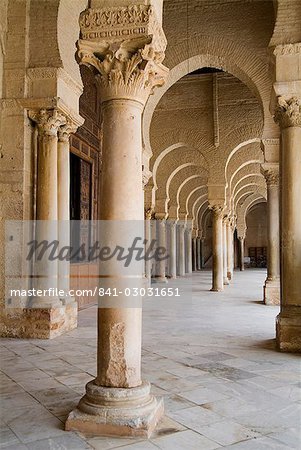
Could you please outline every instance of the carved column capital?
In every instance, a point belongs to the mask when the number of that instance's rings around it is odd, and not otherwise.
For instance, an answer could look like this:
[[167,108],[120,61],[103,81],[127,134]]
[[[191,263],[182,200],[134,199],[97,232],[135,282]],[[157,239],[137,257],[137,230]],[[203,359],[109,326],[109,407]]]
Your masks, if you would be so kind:
[[149,220],[154,219],[155,213],[153,209],[154,208],[147,208],[149,209],[145,209],[145,220]]
[[211,210],[213,214],[216,218],[223,219],[224,211],[224,207],[219,205],[210,205],[209,207]]
[[81,13],[80,20],[81,38],[78,42],[78,55],[80,63],[95,68],[101,92],[101,101],[105,101],[113,99],[130,99],[138,101],[144,105],[149,96],[155,87],[163,85],[169,70],[162,63],[167,42],[162,28],[158,21],[151,5],[137,5],[110,7],[95,9],[89,9]]
[[59,127],[58,132],[58,137],[60,142],[69,142],[70,134],[75,133],[78,127],[78,126],[73,123],[72,121],[68,120],[67,120],[66,124]]
[[279,166],[278,164],[275,164],[271,165],[262,165],[261,167],[261,171],[266,180],[267,186],[278,186],[279,184]]
[[60,127],[66,124],[66,119],[65,115],[61,113],[57,108],[49,110],[43,109],[36,111],[29,111],[29,116],[33,121],[37,123],[38,129],[40,135],[57,136],[58,131],[59,127]]
[[293,97],[287,100],[284,97],[280,96],[276,99],[278,103],[275,111],[274,118],[275,122],[279,124],[282,129],[290,127],[301,127],[301,101],[298,97]]

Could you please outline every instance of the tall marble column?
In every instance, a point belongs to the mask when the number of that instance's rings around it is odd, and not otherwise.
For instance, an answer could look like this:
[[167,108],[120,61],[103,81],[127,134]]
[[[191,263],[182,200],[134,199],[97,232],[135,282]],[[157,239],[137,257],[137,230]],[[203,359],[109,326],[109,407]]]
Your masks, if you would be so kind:
[[229,281],[233,278],[234,262],[234,239],[233,241],[234,232],[232,226],[231,219],[228,219],[226,223],[226,230],[227,250],[227,277]]
[[227,255],[228,251],[227,240],[227,224],[228,220],[227,217],[225,217],[222,224],[223,228],[223,284],[225,285],[229,285],[229,282],[227,268]]
[[197,239],[198,238],[194,237],[192,239],[192,271],[196,271],[197,269]]
[[276,305],[280,304],[280,226],[279,209],[280,211],[279,202],[279,164],[263,164],[262,169],[263,174],[265,177],[267,185],[267,201],[268,223],[268,243],[267,274],[267,278],[264,285],[264,303],[268,305]]
[[[149,249],[152,240],[151,229],[151,224],[152,212],[150,208],[149,210],[145,211],[145,224],[144,222],[145,228],[145,239],[146,243],[145,246],[145,250]],[[152,265],[151,259],[146,259],[145,264],[145,276],[147,281],[147,285],[150,285],[151,281]]]
[[192,229],[190,225],[186,227],[186,246],[185,244],[186,252],[186,267],[185,272],[189,274],[193,273],[192,272]]
[[216,206],[212,206],[212,233],[213,255],[212,282],[212,287],[211,291],[221,291],[224,289],[223,280],[223,208]]
[[[162,64],[166,42],[165,36],[151,5],[140,5],[107,7],[85,10],[80,17],[81,38],[78,43],[78,56],[82,64],[92,67],[97,72],[103,116],[103,160],[101,182],[102,199],[100,207],[100,220],[110,221],[111,227],[109,237],[113,243],[123,243],[123,247],[127,248],[127,236],[123,236],[121,227],[128,225],[130,233],[134,225],[141,229],[138,223],[143,223],[143,199],[141,194],[142,178],[142,143],[141,122],[143,108],[154,87],[163,84],[168,71]],[[133,297],[127,298],[123,289],[117,300],[104,296],[98,309],[98,343],[97,347],[98,359],[96,379],[87,384],[86,393],[75,410],[69,414],[66,424],[66,429],[97,434],[108,434],[149,436],[163,412],[163,403],[150,394],[150,383],[141,379],[141,338],[142,298]],[[106,288],[131,287],[139,288],[143,286],[143,276],[123,277],[116,271],[113,277],[104,278]],[[122,42],[121,36],[126,36],[126,40]],[[104,267],[110,268],[113,262]],[[116,306],[110,307],[113,301]]]
[[[166,221],[164,217],[160,217],[160,218],[156,216],[157,238],[158,247],[162,248],[167,249],[166,230]],[[166,283],[167,282],[166,273],[166,260],[164,259],[159,260],[161,261],[157,261],[156,268],[156,273],[154,278],[153,281],[156,282]]]
[[186,229],[185,223],[179,221],[178,226],[178,240],[179,244],[178,249],[178,275],[181,276],[185,276],[185,227]]
[[197,237],[196,240],[196,269],[197,271],[201,270],[201,241],[200,237]]
[[[77,128],[71,121],[67,121],[67,123],[59,128],[58,133],[58,167],[57,171],[58,179],[58,236],[60,248],[67,246],[70,246],[70,168],[70,134],[75,132]],[[64,260],[58,260],[58,285],[59,289],[64,291],[66,295],[62,300],[65,302],[68,301],[74,301],[74,298],[71,298],[67,295],[70,288],[70,261]]]
[[169,258],[169,276],[171,279],[175,279],[177,274],[176,271],[176,259],[177,255],[176,240],[176,221],[172,220],[168,220],[168,224],[170,228],[170,237]]
[[[42,257],[34,258],[34,276],[33,283],[35,288],[46,292],[41,296],[34,298],[26,312],[33,325],[25,336],[35,338],[53,338],[77,327],[77,305],[72,298],[64,298],[63,303],[55,291],[61,287],[59,274],[61,268],[56,258],[52,258],[51,252],[59,242],[60,232],[58,225],[61,212],[60,196],[63,200],[66,190],[66,185],[63,192],[58,190],[61,179],[61,155],[57,153],[59,148],[58,133],[61,127],[65,127],[67,120],[65,115],[56,108],[47,110],[30,111],[29,116],[37,124],[38,134],[36,208],[35,240],[37,244],[36,248],[44,242],[49,246]],[[64,270],[64,288],[69,289],[68,263],[63,260]],[[50,291],[56,295],[51,296]],[[60,252],[58,247],[55,252]],[[62,236],[63,240],[67,236]]]
[[301,352],[301,210],[300,206],[301,196],[301,153],[300,149],[301,137],[301,98],[288,98],[278,97],[278,106],[276,110],[275,119],[280,125],[281,131],[281,213],[281,255],[280,259],[281,269],[281,308],[276,320],[276,336],[278,347],[281,351]]
[[205,265],[205,239],[206,238],[202,237],[200,239],[200,265],[201,269],[204,269]]
[[238,236],[239,242],[239,265],[240,271],[244,271],[245,270],[244,263],[244,253],[245,237],[243,236]]
[[[38,131],[37,179],[36,200],[36,217],[37,221],[36,225],[35,238],[38,243],[45,241],[49,244],[58,240],[58,136],[58,131],[59,127],[65,124],[66,120],[65,116],[56,109],[49,110],[43,109],[38,112],[30,112],[31,119],[37,123]],[[50,252],[46,251],[40,261],[36,260],[35,265],[35,287],[40,290],[57,289],[58,285],[58,263],[57,259],[50,261],[49,256]],[[51,309],[61,307],[62,303],[58,297],[43,296],[34,298],[32,306]]]

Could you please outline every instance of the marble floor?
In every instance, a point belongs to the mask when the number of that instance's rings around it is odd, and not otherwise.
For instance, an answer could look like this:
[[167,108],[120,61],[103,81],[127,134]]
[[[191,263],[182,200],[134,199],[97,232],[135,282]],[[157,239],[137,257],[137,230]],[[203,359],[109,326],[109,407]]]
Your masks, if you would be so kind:
[[96,326],[96,307],[80,311],[78,329],[51,341],[3,339],[1,343],[1,426],[0,449],[33,450],[88,449],[105,450],[117,448],[128,450],[208,450],[220,448],[248,450],[275,449],[301,449],[300,431],[301,419],[301,374],[300,355],[278,353],[275,349],[275,320],[279,307],[262,305],[262,287],[265,277],[265,271],[253,269],[235,273],[234,281],[221,293],[210,292],[210,272],[203,272],[169,283],[169,287],[178,287],[181,295],[173,298],[159,297],[146,300],[144,309],[143,346],[142,362],[144,378],[152,382],[154,393],[165,398],[165,416],[151,440],[91,437],[63,431],[63,423],[69,411],[73,409],[83,393],[85,383],[95,376]]

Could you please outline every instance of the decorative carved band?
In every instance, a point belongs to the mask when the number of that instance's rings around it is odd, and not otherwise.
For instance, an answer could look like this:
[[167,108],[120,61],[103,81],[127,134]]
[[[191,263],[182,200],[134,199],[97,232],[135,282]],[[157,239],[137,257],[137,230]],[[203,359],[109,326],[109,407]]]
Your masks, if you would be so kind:
[[38,129],[40,135],[57,136],[58,131],[59,127],[66,124],[67,120],[64,114],[62,114],[57,108],[49,110],[43,109],[39,111],[30,111],[29,116],[33,121],[37,123]]
[[89,9],[83,12],[80,17],[80,23],[81,35],[84,40],[93,40],[120,41],[131,38],[149,37],[153,35],[156,39],[151,43],[155,44],[156,50],[164,53],[167,43],[164,33],[155,16],[152,6],[146,5],[131,5],[123,7],[109,7],[98,9]]
[[163,66],[162,62],[165,56],[166,40],[162,29],[157,20],[151,7],[143,5],[135,6],[106,8],[85,11],[81,14],[80,23],[82,39],[78,40],[78,55],[80,63],[95,68],[98,73],[97,78],[99,82],[101,93],[101,100],[106,101],[112,99],[133,99],[144,104],[154,88],[163,85],[168,72],[167,68]]
[[274,52],[273,52],[275,56],[284,55],[288,55],[297,54],[301,52],[301,44],[300,42],[298,43],[290,44],[278,45],[275,47]]
[[300,101],[297,97],[293,97],[289,100],[285,100],[283,96],[279,96],[277,100],[278,100],[278,105],[275,112],[274,117],[275,122],[279,124],[281,128],[296,127],[301,127],[301,108]]

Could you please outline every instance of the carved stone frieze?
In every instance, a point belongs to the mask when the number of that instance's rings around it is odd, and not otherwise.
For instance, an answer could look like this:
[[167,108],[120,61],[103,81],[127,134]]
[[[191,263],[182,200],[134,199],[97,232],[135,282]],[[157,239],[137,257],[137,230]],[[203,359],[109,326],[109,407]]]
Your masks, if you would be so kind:
[[163,85],[169,69],[161,64],[165,56],[166,40],[164,33],[156,18],[151,6],[139,5],[137,6],[103,8],[94,10],[90,9],[83,12],[80,19],[81,35],[82,39],[78,40],[78,57],[80,63],[95,69],[100,88],[101,100],[104,101],[117,98],[131,99],[139,101],[144,104],[155,87]]
[[289,44],[277,45],[274,50],[273,52],[275,56],[284,55],[289,55],[296,54],[301,52],[301,43],[299,42],[291,44]]
[[284,97],[280,96],[276,99],[278,100],[278,104],[275,111],[274,118],[275,122],[279,124],[281,128],[296,127],[301,127],[301,101],[297,97],[293,97],[287,101]]

